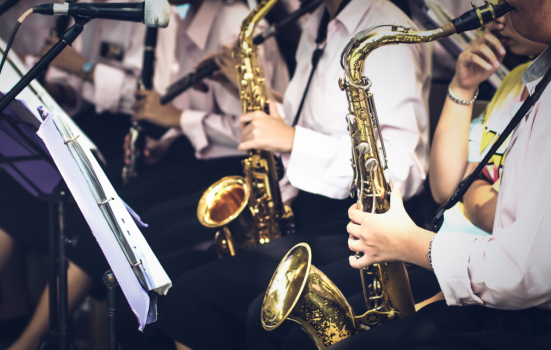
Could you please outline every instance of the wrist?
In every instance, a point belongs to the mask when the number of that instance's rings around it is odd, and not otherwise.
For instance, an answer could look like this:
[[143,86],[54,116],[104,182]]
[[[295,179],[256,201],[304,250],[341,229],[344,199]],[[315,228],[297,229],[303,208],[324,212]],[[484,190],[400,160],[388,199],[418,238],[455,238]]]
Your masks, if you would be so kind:
[[460,85],[455,76],[451,82],[449,86],[449,87],[453,92],[454,95],[460,99],[464,100],[469,101],[473,98],[477,90],[478,86],[478,85],[470,87],[467,87]]
[[83,57],[80,61],[80,65],[79,69],[78,74],[82,79],[89,81],[93,81],[95,71],[96,67],[96,64],[91,61],[86,59]]
[[430,248],[432,239],[435,237],[435,233],[418,227],[410,234],[409,243],[405,252],[406,258],[401,260],[405,262],[410,263],[432,270],[432,267],[430,266],[427,254]]

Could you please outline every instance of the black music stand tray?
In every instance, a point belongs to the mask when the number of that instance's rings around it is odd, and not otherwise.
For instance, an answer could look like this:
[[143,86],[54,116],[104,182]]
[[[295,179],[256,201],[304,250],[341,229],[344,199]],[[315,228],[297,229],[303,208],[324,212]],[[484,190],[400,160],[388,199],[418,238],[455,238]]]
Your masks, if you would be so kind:
[[[65,254],[65,244],[72,242],[65,238],[64,227],[64,208],[69,193],[59,172],[43,142],[35,133],[41,123],[22,102],[15,100],[0,115],[0,167],[10,175],[29,192],[36,197],[49,203],[49,252],[50,256],[48,269],[49,295],[49,331],[40,344],[39,350],[54,349],[64,350],[74,348],[70,345],[67,325],[68,312],[67,285],[67,264]],[[58,278],[59,280],[59,304],[58,301]]]

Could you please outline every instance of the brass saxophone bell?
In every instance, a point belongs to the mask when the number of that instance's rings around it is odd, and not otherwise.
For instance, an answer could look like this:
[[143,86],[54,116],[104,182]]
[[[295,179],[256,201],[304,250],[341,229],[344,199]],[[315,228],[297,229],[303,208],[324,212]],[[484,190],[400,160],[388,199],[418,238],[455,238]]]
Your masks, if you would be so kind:
[[268,287],[263,303],[261,314],[262,323],[264,328],[270,331],[280,326],[286,318],[299,324],[314,342],[318,349],[323,349],[357,333],[353,310],[338,288],[319,270],[311,262],[311,250],[308,244],[300,243],[291,249],[283,259],[276,270]]

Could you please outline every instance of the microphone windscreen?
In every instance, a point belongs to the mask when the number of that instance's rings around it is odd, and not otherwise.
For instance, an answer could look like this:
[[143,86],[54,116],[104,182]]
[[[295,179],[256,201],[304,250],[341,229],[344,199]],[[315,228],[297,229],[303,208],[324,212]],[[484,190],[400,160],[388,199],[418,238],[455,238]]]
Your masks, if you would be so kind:
[[145,0],[144,13],[144,25],[151,27],[156,27],[165,28],[168,26],[170,18],[170,6],[167,0]]

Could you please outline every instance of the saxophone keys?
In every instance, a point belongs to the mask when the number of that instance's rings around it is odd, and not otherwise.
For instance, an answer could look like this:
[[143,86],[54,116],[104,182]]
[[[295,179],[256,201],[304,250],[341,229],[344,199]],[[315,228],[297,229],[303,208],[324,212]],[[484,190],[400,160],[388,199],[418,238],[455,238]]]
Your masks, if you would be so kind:
[[361,156],[362,155],[363,155],[369,152],[370,152],[371,148],[369,144],[365,142],[361,142],[357,147],[357,149]]
[[373,158],[371,158],[367,160],[365,164],[365,169],[370,172],[372,172],[377,168],[378,164],[377,160]]
[[345,89],[345,87],[342,77],[339,77],[338,81],[338,85],[341,91],[344,91]]

